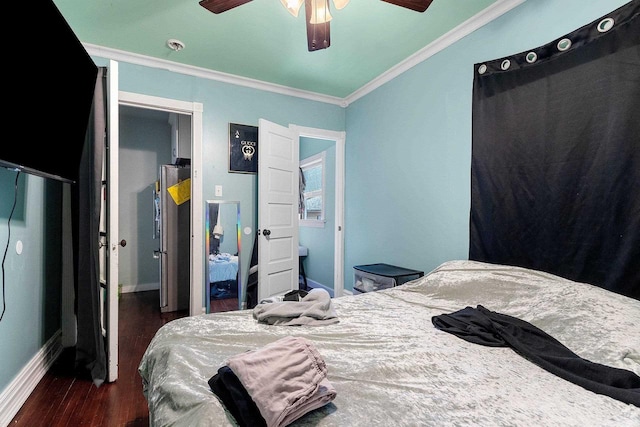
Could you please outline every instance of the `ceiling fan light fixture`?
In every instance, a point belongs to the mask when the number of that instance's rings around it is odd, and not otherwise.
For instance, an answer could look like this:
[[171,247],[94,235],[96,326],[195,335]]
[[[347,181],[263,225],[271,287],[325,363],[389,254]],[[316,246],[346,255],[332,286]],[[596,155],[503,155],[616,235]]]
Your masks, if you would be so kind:
[[282,5],[295,17],[297,17],[299,13],[299,11],[301,7],[304,2],[304,0],[281,0]]
[[[332,18],[329,7],[329,0],[280,0],[282,5],[296,18],[303,3],[305,7],[305,19],[308,50],[312,52],[330,47],[330,22]],[[199,0],[199,5],[216,14],[225,12],[254,0]],[[434,0],[381,0],[381,1],[409,9],[419,12],[424,12],[431,4]],[[337,10],[343,9],[349,4],[350,0],[332,0],[333,7]],[[174,50],[180,50],[185,46],[181,44],[169,44],[169,47]]]
[[350,0],[333,0],[334,5],[338,11],[342,9],[348,4]]
[[319,24],[326,23],[332,20],[332,15],[330,14],[329,7],[327,0],[312,0],[312,8],[311,17],[309,22],[312,24]]

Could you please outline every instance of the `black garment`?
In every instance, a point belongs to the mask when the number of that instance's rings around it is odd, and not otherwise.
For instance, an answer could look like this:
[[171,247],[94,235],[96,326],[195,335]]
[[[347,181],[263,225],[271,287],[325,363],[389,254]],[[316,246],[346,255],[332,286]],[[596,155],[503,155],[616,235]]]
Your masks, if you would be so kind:
[[247,282],[246,299],[246,305],[247,309],[253,309],[258,303],[258,242],[259,237],[257,233],[254,239],[251,258],[250,263],[249,273]]
[[494,347],[510,347],[525,358],[551,373],[593,392],[609,396],[622,402],[640,407],[640,377],[633,372],[588,361],[578,356],[554,338],[532,324],[517,318],[491,311],[478,304],[477,309],[468,307],[450,314],[444,314],[432,317],[432,322],[436,328],[455,335],[469,342]]
[[218,369],[218,373],[209,379],[208,383],[211,389],[220,399],[241,427],[266,427],[266,423],[255,403],[233,371],[228,366],[224,366]]
[[293,290],[286,293],[283,298],[283,301],[300,301],[310,293],[305,290],[299,289],[297,290]]

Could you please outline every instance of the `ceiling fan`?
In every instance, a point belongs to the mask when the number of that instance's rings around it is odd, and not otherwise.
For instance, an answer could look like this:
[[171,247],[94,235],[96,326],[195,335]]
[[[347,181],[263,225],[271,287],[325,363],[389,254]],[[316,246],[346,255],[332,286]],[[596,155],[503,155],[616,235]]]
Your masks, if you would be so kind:
[[[329,23],[332,18],[329,9],[329,0],[280,0],[283,5],[293,16],[297,17],[299,10],[304,2],[305,9],[308,49],[310,52],[328,48],[330,45],[330,27]],[[200,0],[199,5],[216,14],[222,13],[253,0]],[[380,0],[382,1],[419,12],[423,12],[429,7],[433,0]],[[349,3],[349,0],[332,0],[336,9],[341,9]]]

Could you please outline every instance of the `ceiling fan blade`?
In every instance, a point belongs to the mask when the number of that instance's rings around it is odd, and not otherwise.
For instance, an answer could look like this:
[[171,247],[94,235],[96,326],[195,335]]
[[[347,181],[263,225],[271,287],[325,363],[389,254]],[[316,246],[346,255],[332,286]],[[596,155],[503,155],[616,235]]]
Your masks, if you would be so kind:
[[433,0],[381,0],[383,1],[392,4],[410,9],[419,12],[423,12],[429,7]]
[[310,24],[312,9],[312,0],[305,0],[305,7],[306,23],[308,46],[308,51],[310,52],[325,49],[330,46],[330,23],[328,22],[317,24]]
[[236,7],[252,1],[253,0],[201,0],[199,3],[201,6],[214,13],[217,14],[227,11]]

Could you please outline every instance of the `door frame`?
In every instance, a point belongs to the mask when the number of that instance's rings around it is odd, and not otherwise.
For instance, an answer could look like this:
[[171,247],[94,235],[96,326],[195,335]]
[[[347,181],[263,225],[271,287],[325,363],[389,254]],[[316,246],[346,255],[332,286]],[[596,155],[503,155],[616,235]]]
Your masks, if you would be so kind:
[[192,126],[191,153],[192,160],[191,195],[190,292],[189,316],[205,313],[203,293],[204,261],[202,255],[204,248],[202,161],[202,117],[203,107],[201,103],[181,101],[121,91],[118,84],[118,62],[110,59],[108,69],[108,96],[109,128],[108,133],[110,150],[107,175],[109,207],[108,214],[108,235],[109,255],[107,259],[108,265],[107,302],[107,330],[108,382],[115,382],[118,377],[118,346],[119,342],[118,329],[119,317],[118,296],[118,254],[119,250],[118,224],[119,210],[118,206],[119,164],[119,106],[123,105],[146,109],[152,109],[190,115]]
[[[110,60],[107,71],[107,125],[108,151],[105,155],[106,159],[107,171],[103,170],[103,177],[106,176],[107,183],[105,192],[107,217],[103,219],[106,225],[105,230],[107,234],[106,261],[106,274],[107,286],[106,305],[107,309],[105,330],[107,339],[107,382],[114,382],[118,379],[119,317],[118,284],[118,268],[119,242],[118,233],[119,221],[118,212],[119,208],[118,197],[119,149],[119,118],[117,98],[119,87],[119,71],[118,62]],[[101,267],[101,276],[103,272]]]
[[120,105],[191,115],[192,121],[191,160],[191,220],[190,233],[191,237],[190,270],[190,293],[189,316],[205,313],[207,307],[203,304],[204,262],[202,255],[204,251],[204,228],[203,215],[204,209],[202,171],[203,158],[202,135],[202,125],[203,103],[191,102],[134,93],[130,92],[120,91],[118,98]]
[[338,297],[344,295],[344,207],[345,185],[345,151],[346,131],[334,131],[316,128],[306,127],[295,125],[288,125],[294,132],[299,142],[301,137],[334,141],[336,145],[335,205],[334,256],[334,297]]

